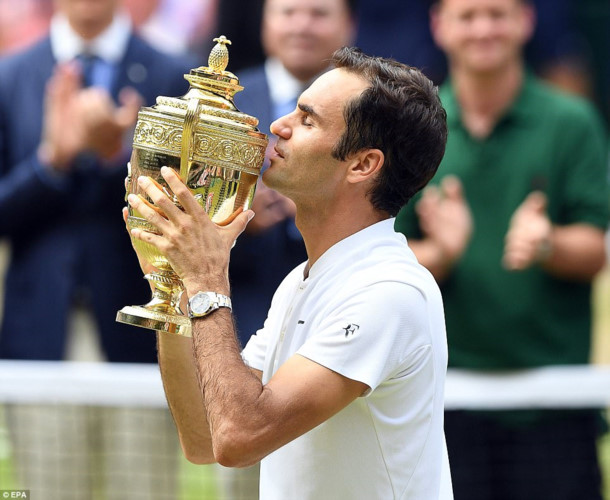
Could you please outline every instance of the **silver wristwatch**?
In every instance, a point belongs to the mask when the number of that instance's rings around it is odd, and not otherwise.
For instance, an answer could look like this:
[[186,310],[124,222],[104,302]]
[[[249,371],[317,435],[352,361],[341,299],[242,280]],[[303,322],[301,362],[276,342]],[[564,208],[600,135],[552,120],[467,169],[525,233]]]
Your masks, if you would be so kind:
[[231,299],[227,296],[213,292],[203,292],[199,291],[188,300],[187,307],[188,317],[192,319],[193,318],[202,317],[207,315],[221,307],[226,307],[232,310]]

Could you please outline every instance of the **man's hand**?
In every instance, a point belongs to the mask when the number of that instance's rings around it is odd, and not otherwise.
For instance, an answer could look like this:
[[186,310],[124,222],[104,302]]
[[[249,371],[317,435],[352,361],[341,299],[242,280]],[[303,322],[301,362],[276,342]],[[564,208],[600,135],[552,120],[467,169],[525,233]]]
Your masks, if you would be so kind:
[[131,206],[157,228],[159,235],[148,232],[138,228],[132,229],[131,234],[135,237],[154,246],[165,255],[175,271],[182,280],[189,296],[200,290],[210,290],[225,294],[229,294],[228,271],[230,251],[236,239],[244,230],[255,213],[250,210],[240,213],[229,224],[222,226],[213,223],[176,172],[164,166],[161,170],[163,177],[184,209],[179,209],[151,178],[143,177],[138,178],[138,184],[153,202],[153,205],[138,196],[130,194],[128,200]]
[[425,237],[431,240],[439,250],[444,266],[450,266],[461,257],[469,242],[472,232],[473,225],[471,213],[464,197],[461,182],[455,176],[448,176],[443,179],[439,187],[431,186],[425,189],[416,209],[419,219],[420,225]]
[[122,90],[119,97],[121,105],[117,107],[106,90],[94,86],[81,90],[78,97],[79,103],[78,109],[82,117],[84,129],[84,148],[97,154],[103,159],[107,160],[111,159],[120,152],[123,146],[123,138],[126,132],[134,126],[137,119],[137,115],[143,100],[135,90],[127,88]]
[[[156,267],[155,267],[148,261],[140,255],[135,245],[131,244],[134,250],[138,259],[139,264],[144,275],[150,274],[154,273],[158,271]],[[131,232],[127,223],[128,219],[128,208],[125,206],[122,210],[123,219],[128,233]],[[151,281],[151,288],[153,285]]]
[[85,143],[85,133],[83,120],[79,108],[80,76],[75,64],[65,64],[57,66],[51,78],[46,85],[44,101],[42,138],[38,153],[42,163],[49,166],[57,172],[64,172],[68,171],[74,159],[83,148]]
[[503,259],[504,266],[510,270],[523,270],[538,262],[542,262],[549,258],[552,252],[552,235],[553,227],[546,213],[547,199],[542,192],[536,191],[529,194],[513,214],[505,240],[505,247]]
[[143,101],[139,94],[133,89],[124,89],[119,96],[121,105],[116,106],[106,90],[94,87],[81,89],[80,73],[74,64],[58,65],[46,88],[45,97],[42,140],[39,149],[39,154],[42,162],[58,172],[67,172],[78,154],[88,151],[95,153],[102,159],[107,160],[112,158],[122,150],[124,134],[134,126],[139,109]]

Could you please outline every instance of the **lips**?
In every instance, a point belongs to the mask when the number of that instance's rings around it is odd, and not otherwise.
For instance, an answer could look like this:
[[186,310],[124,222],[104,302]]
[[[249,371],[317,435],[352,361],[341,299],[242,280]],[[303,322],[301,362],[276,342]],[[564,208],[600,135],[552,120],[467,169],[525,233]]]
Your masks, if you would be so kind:
[[284,158],[284,155],[280,149],[276,146],[275,145],[274,150],[277,156],[281,157],[279,158]]

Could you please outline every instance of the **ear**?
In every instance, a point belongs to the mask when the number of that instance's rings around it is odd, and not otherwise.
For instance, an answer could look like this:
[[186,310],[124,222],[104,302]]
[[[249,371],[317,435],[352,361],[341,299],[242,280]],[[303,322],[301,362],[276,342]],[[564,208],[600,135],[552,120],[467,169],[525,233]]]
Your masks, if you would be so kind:
[[435,43],[439,48],[443,48],[442,32],[440,27],[441,21],[441,6],[436,2],[430,7],[429,14],[429,25],[431,34],[433,39]]
[[374,178],[383,166],[385,159],[384,153],[378,149],[366,149],[354,155],[350,162],[346,178],[349,183],[356,183],[368,181]]
[[519,7],[522,9],[521,14],[523,18],[523,23],[522,40],[524,44],[530,40],[533,35],[535,28],[537,19],[535,7],[529,3],[525,2]]

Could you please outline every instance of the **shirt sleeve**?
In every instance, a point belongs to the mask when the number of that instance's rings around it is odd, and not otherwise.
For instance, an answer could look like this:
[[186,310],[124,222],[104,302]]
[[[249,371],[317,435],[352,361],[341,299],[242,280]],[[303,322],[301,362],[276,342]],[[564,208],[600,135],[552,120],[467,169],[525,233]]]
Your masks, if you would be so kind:
[[560,150],[558,157],[562,159],[561,170],[565,180],[565,189],[560,224],[588,223],[604,230],[607,226],[609,213],[608,208],[609,193],[608,182],[607,145],[603,123],[591,106],[585,103],[578,102],[564,118],[564,138],[557,143]]
[[401,282],[380,282],[360,289],[347,297],[343,296],[340,303],[330,304],[325,315],[313,333],[297,352],[299,354],[348,378],[365,383],[372,390],[394,374],[408,370],[407,362],[417,360],[419,356],[411,356],[417,351],[430,347],[431,343],[426,300],[420,290]]

